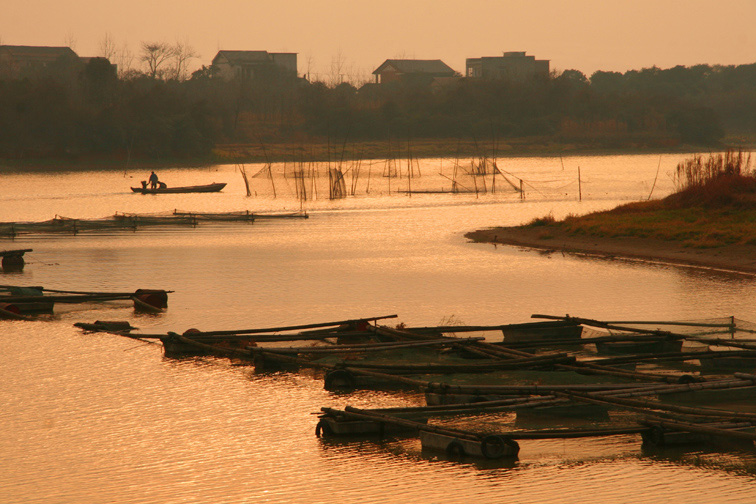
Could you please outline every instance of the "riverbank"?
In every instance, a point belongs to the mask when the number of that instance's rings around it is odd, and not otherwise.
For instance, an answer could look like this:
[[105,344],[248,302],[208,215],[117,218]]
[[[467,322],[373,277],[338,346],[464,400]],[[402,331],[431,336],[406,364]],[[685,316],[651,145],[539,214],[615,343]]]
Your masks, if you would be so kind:
[[551,215],[535,219],[526,225],[517,227],[500,227],[468,233],[467,237],[474,241],[596,255],[607,257],[623,257],[700,266],[751,273],[756,273],[756,173],[751,170],[751,155],[742,151],[728,151],[723,154],[711,154],[706,158],[697,155],[679,164],[676,169],[676,176],[681,189],[663,199],[628,203],[607,211],[595,212],[580,216],[571,215],[559,222]]
[[657,239],[632,237],[606,237],[575,234],[556,226],[542,227],[522,226],[518,227],[499,227],[469,232],[465,236],[473,242],[508,245],[542,251],[560,252],[601,257],[608,259],[623,258],[701,267],[756,274],[756,246],[743,244],[729,245],[713,248],[697,248],[687,247],[680,243]]
[[[193,168],[223,164],[303,162],[329,162],[336,163],[361,159],[406,159],[409,155],[416,159],[439,158],[453,159],[525,157],[532,156],[554,157],[686,153],[724,149],[724,146],[699,146],[683,144],[658,143],[647,138],[603,139],[587,139],[571,141],[549,137],[529,137],[497,140],[495,147],[491,141],[453,138],[417,139],[390,142],[382,141],[350,141],[346,143],[321,139],[313,139],[298,143],[292,142],[241,144],[220,144],[215,146],[209,156],[193,158],[165,158],[153,159],[131,158],[123,153],[96,156],[72,155],[50,158],[0,159],[0,172],[29,172],[110,170],[114,171],[162,169],[169,168]],[[733,138],[727,145],[741,145],[751,139]]]

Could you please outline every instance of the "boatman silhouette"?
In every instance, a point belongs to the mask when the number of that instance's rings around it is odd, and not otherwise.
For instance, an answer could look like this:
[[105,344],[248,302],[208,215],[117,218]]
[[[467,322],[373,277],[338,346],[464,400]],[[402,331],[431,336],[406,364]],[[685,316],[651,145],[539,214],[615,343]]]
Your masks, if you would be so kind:
[[155,190],[158,186],[159,180],[158,182],[158,177],[155,173],[153,170],[149,178],[150,188]]

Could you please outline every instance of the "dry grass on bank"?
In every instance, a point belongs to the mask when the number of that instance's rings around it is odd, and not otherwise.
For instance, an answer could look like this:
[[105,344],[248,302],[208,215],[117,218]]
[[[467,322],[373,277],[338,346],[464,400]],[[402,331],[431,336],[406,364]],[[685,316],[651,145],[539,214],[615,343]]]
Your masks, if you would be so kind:
[[579,217],[571,216],[560,222],[556,222],[552,215],[529,222],[528,227],[543,227],[545,236],[549,229],[558,228],[570,234],[614,238],[645,238],[677,242],[687,247],[710,248],[731,245],[756,245],[756,173],[752,171],[750,155],[731,151],[723,154],[704,157],[696,156],[678,165],[676,180],[679,190],[666,198],[659,200],[629,203],[608,211],[594,213]]

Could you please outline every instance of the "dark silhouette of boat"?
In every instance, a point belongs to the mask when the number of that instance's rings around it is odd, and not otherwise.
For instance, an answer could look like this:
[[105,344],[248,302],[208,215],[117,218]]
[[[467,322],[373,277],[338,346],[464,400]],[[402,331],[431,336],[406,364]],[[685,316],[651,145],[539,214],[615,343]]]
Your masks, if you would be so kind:
[[220,192],[227,184],[225,183],[212,183],[210,184],[193,186],[171,187],[161,187],[154,189],[143,187],[131,187],[131,190],[136,193],[147,194],[163,194],[186,193],[197,193]]

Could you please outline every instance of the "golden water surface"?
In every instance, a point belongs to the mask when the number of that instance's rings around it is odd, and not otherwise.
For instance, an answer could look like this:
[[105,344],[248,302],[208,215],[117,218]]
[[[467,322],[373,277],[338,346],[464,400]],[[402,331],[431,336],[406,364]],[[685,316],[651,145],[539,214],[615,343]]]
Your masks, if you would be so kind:
[[[145,333],[254,328],[394,314],[407,325],[434,325],[451,318],[469,324],[498,324],[528,321],[532,312],[603,319],[697,319],[732,315],[756,322],[756,284],[752,276],[631,261],[601,259],[467,243],[464,232],[488,226],[517,224],[551,213],[556,217],[613,207],[620,202],[664,196],[674,188],[671,173],[680,156],[655,156],[614,156],[512,159],[499,164],[515,181],[524,180],[525,200],[500,178],[497,189],[460,194],[396,192],[406,188],[450,189],[454,166],[451,160],[423,160],[414,179],[384,177],[385,162],[374,162],[369,180],[363,165],[352,197],[329,201],[326,175],[308,183],[319,184],[317,198],[299,202],[290,167],[273,166],[273,182],[264,174],[250,178],[250,198],[235,166],[158,172],[171,186],[229,182],[222,193],[145,196],[130,193],[149,173],[127,170],[3,175],[0,202],[1,221],[42,221],[53,217],[100,218],[119,212],[152,213],[174,211],[308,211],[311,218],[219,224],[72,235],[29,235],[0,240],[0,249],[31,248],[23,274],[3,274],[1,283],[83,291],[130,291],[140,288],[170,289],[169,309],[161,315],[137,315],[126,301],[99,305],[57,305],[53,320],[0,323],[0,503],[252,503],[263,502],[458,503],[481,502],[746,503],[756,500],[753,454],[696,448],[688,451],[646,451],[637,436],[582,440],[522,441],[519,459],[511,463],[455,462],[421,450],[418,439],[321,440],[314,434],[320,407],[376,407],[421,404],[420,394],[366,391],[338,395],[324,391],[322,380],[307,373],[254,374],[254,369],[214,358],[174,360],[163,357],[161,347],[107,334],[82,334],[73,323],[125,319]],[[246,166],[250,177],[265,167]],[[459,175],[465,186],[474,181]]]

